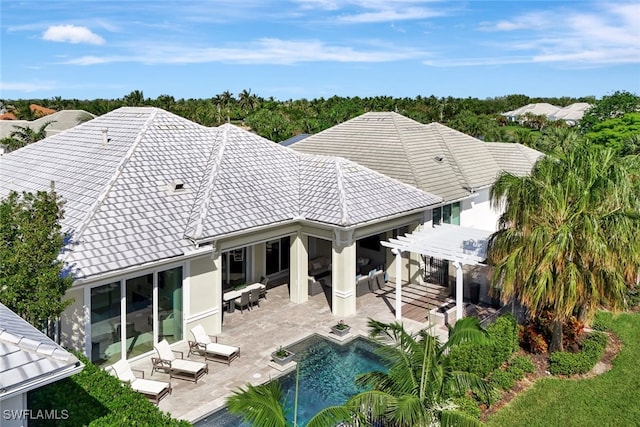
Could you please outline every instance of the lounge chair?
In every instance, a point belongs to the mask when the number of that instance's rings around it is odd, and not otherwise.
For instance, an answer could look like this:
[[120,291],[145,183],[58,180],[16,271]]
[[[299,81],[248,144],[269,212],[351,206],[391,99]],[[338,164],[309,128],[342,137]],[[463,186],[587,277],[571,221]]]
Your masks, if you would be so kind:
[[[125,360],[121,360],[110,366],[110,371],[121,381],[130,385],[132,389],[142,394],[158,406],[160,400],[172,392],[171,384],[166,382],[153,380],[144,379],[144,371],[131,368],[130,364]],[[143,374],[141,378],[136,377],[132,371],[137,371]]]
[[[170,349],[169,343],[165,340],[161,340],[154,348],[158,354],[157,358],[151,357],[153,367],[152,372],[159,371],[163,371],[169,374],[171,378],[178,378],[197,382],[199,378],[208,373],[208,365],[204,362],[199,362],[183,359],[183,352]],[[175,353],[179,353],[181,358],[176,358]]]
[[217,343],[217,337],[208,335],[202,325],[198,325],[191,329],[191,332],[194,338],[194,341],[189,341],[189,355],[192,353],[204,354],[205,360],[211,360],[229,364],[236,358],[240,357],[240,348],[233,346]]

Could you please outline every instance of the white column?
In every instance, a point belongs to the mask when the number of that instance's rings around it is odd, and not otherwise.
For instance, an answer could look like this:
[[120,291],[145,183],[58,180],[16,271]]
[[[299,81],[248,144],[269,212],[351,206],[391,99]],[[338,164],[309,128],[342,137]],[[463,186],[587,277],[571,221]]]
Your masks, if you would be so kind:
[[298,231],[297,234],[291,237],[290,250],[290,300],[295,303],[302,303],[308,301],[308,236]]
[[356,245],[352,238],[352,232],[348,232],[336,231],[332,244],[332,311],[334,315],[343,317],[352,315],[356,313]]
[[452,261],[453,264],[456,270],[456,320],[459,320],[463,318],[463,272],[462,264],[458,261]]
[[396,277],[396,314],[396,320],[400,321],[402,317],[401,309],[402,305],[402,252],[398,249],[392,249],[392,253],[396,254],[395,255]]

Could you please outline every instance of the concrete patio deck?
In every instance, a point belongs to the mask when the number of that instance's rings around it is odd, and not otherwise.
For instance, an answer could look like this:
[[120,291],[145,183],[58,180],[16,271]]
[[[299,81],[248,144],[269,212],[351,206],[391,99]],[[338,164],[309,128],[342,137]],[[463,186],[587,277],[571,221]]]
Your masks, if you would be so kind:
[[[285,346],[300,340],[314,333],[330,336],[330,326],[342,320],[332,315],[327,298],[323,293],[310,298],[306,303],[296,304],[289,301],[288,285],[284,284],[269,290],[266,300],[260,300],[260,306],[241,314],[238,309],[232,314],[225,313],[222,333],[219,337],[219,342],[241,347],[241,357],[233,361],[230,365],[209,361],[209,374],[201,378],[197,383],[176,379],[172,380],[173,393],[160,402],[159,408],[170,413],[173,417],[192,421],[196,421],[224,405],[226,397],[239,387],[250,383],[255,385],[263,383],[281,374],[281,372],[269,366],[271,352],[281,345]],[[396,320],[390,304],[382,297],[372,293],[357,298],[357,315],[342,319],[347,323],[351,326],[351,335],[367,335],[367,321],[370,317],[387,323]],[[134,368],[145,370],[145,378],[169,381],[169,375],[155,372],[152,377],[150,357],[133,363]],[[406,328],[412,331],[416,331],[427,326],[405,318],[404,323]],[[183,352],[186,358],[189,346],[185,343],[173,348]],[[203,356],[192,355],[190,359],[203,361]],[[192,339],[190,331],[185,331],[185,339]]]

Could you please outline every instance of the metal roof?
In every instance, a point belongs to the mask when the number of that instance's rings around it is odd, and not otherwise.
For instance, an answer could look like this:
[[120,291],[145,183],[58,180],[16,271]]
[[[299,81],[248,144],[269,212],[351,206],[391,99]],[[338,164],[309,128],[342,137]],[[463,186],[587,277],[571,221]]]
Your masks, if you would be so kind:
[[476,265],[484,262],[486,258],[487,242],[493,232],[448,224],[442,224],[431,227],[427,227],[420,230],[390,239],[386,242],[380,242],[384,246],[404,252],[410,252],[458,262],[464,265]]
[[54,342],[16,314],[0,303],[0,401],[8,398],[17,393],[22,393],[72,375],[82,370],[84,365],[73,355]]

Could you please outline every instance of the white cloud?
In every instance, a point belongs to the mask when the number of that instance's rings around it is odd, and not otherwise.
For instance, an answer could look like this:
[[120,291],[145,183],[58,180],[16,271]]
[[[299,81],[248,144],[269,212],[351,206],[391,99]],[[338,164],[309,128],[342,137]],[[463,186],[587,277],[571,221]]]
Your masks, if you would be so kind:
[[44,32],[42,37],[44,40],[60,42],[66,42],[75,44],[82,43],[101,45],[105,43],[104,39],[87,28],[83,26],[67,25],[57,25],[55,26],[51,26]]
[[428,57],[428,53],[422,50],[371,43],[368,49],[359,49],[348,46],[338,45],[330,45],[318,40],[286,40],[270,38],[264,38],[240,47],[196,47],[177,45],[141,45],[129,46],[133,53],[128,55],[98,57],[94,56],[86,56],[64,61],[63,64],[82,65],[91,65],[115,62],[133,62],[149,64],[173,64],[206,63],[271,64],[288,65],[300,63],[319,62],[368,63],[388,62]]
[[39,82],[35,83],[27,82],[0,82],[0,91],[10,91],[27,92],[27,93],[40,91],[45,90],[50,90],[55,88],[55,82]]

